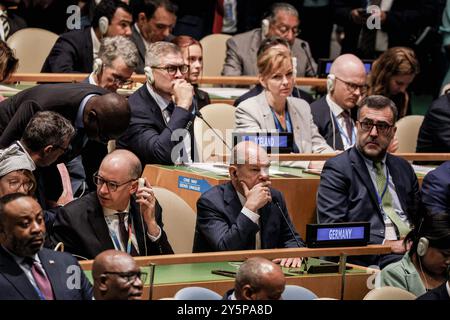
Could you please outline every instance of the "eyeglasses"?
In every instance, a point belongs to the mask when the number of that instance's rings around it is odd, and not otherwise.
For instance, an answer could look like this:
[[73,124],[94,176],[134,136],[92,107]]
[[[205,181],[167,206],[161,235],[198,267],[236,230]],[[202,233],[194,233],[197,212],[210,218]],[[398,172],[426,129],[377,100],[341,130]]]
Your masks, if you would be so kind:
[[103,184],[106,184],[107,187],[110,192],[115,192],[119,187],[134,181],[138,178],[132,179],[123,183],[118,183],[106,180],[102,177],[96,172],[93,177],[93,181],[95,185],[99,187],[103,186]]
[[58,145],[53,145],[54,148],[58,149],[63,150],[64,153],[66,153],[66,152],[71,150],[71,146],[70,144],[66,147],[65,147]]
[[338,80],[342,82],[346,85],[348,91],[352,93],[353,93],[358,89],[359,89],[361,94],[365,94],[367,91],[368,86],[366,84],[360,85],[350,82],[344,80],[337,77],[334,77]]
[[357,121],[359,123],[362,130],[367,132],[371,132],[374,126],[376,127],[378,133],[386,133],[395,125],[391,125],[387,123],[383,122],[377,123],[372,122],[374,121],[361,121],[363,122]]
[[116,275],[126,280],[127,283],[131,283],[135,281],[138,277],[143,282],[141,283],[145,283],[148,274],[147,272],[137,271],[136,272],[132,271],[133,272],[104,272],[105,275],[110,274]]
[[281,24],[283,25],[274,25],[274,27],[281,35],[285,35],[286,34],[290,31],[292,31],[293,35],[296,36],[301,32],[297,26],[295,27],[289,28],[291,27]]
[[189,65],[185,64],[181,65],[177,65],[159,66],[152,66],[152,68],[157,69],[165,70],[169,75],[174,76],[177,72],[179,70],[181,74],[184,74],[188,72],[189,70]]
[[24,191],[27,193],[34,188],[35,185],[34,182],[30,181],[22,181],[14,179],[8,181],[9,187],[11,189],[16,191],[20,189],[20,187],[23,187]]
[[113,74],[112,77],[114,78],[113,83],[118,86],[127,86],[131,85],[133,81],[130,79],[124,79],[117,75]]

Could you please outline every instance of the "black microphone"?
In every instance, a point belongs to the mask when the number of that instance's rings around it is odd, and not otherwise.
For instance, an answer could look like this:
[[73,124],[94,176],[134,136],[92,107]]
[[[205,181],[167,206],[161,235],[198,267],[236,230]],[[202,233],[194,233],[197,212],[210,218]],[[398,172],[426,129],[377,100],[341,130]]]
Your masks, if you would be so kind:
[[308,54],[307,46],[305,42],[303,42],[302,41],[301,46],[304,50],[307,58],[308,63],[313,71],[314,77],[318,77],[318,75],[316,71],[312,62],[312,59],[309,53]]
[[214,133],[222,142],[228,149],[231,153],[232,152],[232,148],[230,148],[228,144],[226,142],[216,131],[204,118],[200,112],[196,110],[195,113],[195,115],[201,119]]

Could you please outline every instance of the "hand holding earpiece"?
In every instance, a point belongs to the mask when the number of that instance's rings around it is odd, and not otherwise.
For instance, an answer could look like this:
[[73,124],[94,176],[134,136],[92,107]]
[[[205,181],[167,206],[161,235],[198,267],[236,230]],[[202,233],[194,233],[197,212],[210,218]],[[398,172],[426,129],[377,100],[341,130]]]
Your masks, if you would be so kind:
[[145,178],[140,178],[138,188],[136,194],[136,202],[140,204],[140,211],[143,218],[150,234],[158,234],[159,230],[156,220],[155,215],[156,203],[156,199],[151,186]]
[[187,82],[183,79],[175,79],[173,82],[173,98],[175,105],[182,108],[186,110],[190,110],[189,109],[192,104],[193,98],[193,88],[191,84]]

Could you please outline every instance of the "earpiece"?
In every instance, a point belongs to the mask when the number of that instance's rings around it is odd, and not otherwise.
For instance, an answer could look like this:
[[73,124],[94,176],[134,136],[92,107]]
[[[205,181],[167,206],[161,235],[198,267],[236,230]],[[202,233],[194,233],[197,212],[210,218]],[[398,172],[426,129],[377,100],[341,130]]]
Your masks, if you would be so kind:
[[152,68],[148,66],[147,65],[144,69],[144,72],[146,76],[147,80],[151,86],[152,85],[153,85],[155,81],[154,78],[152,70]]
[[99,30],[102,36],[105,36],[107,32],[109,25],[109,21],[107,17],[103,16],[99,19],[98,27],[99,25]]
[[294,82],[295,84],[295,79],[297,75],[297,59],[296,57],[292,57],[293,74]]
[[327,77],[327,90],[328,92],[332,92],[334,90],[334,86],[335,84],[336,78],[334,74],[329,74]]
[[103,65],[103,61],[99,58],[96,58],[94,61],[93,69],[93,73],[97,75],[101,73]]
[[269,32],[269,27],[270,23],[268,19],[263,19],[261,23],[261,31],[262,39],[266,38]]
[[427,238],[423,237],[421,237],[417,245],[417,249],[416,251],[419,256],[422,257],[425,255],[428,249],[429,245],[429,241]]

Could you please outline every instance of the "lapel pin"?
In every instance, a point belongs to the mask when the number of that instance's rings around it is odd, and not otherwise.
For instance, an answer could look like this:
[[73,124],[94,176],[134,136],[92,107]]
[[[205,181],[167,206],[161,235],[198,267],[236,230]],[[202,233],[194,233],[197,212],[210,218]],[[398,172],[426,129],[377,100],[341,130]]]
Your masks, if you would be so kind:
[[55,263],[54,260],[49,260],[49,264],[54,264]]

